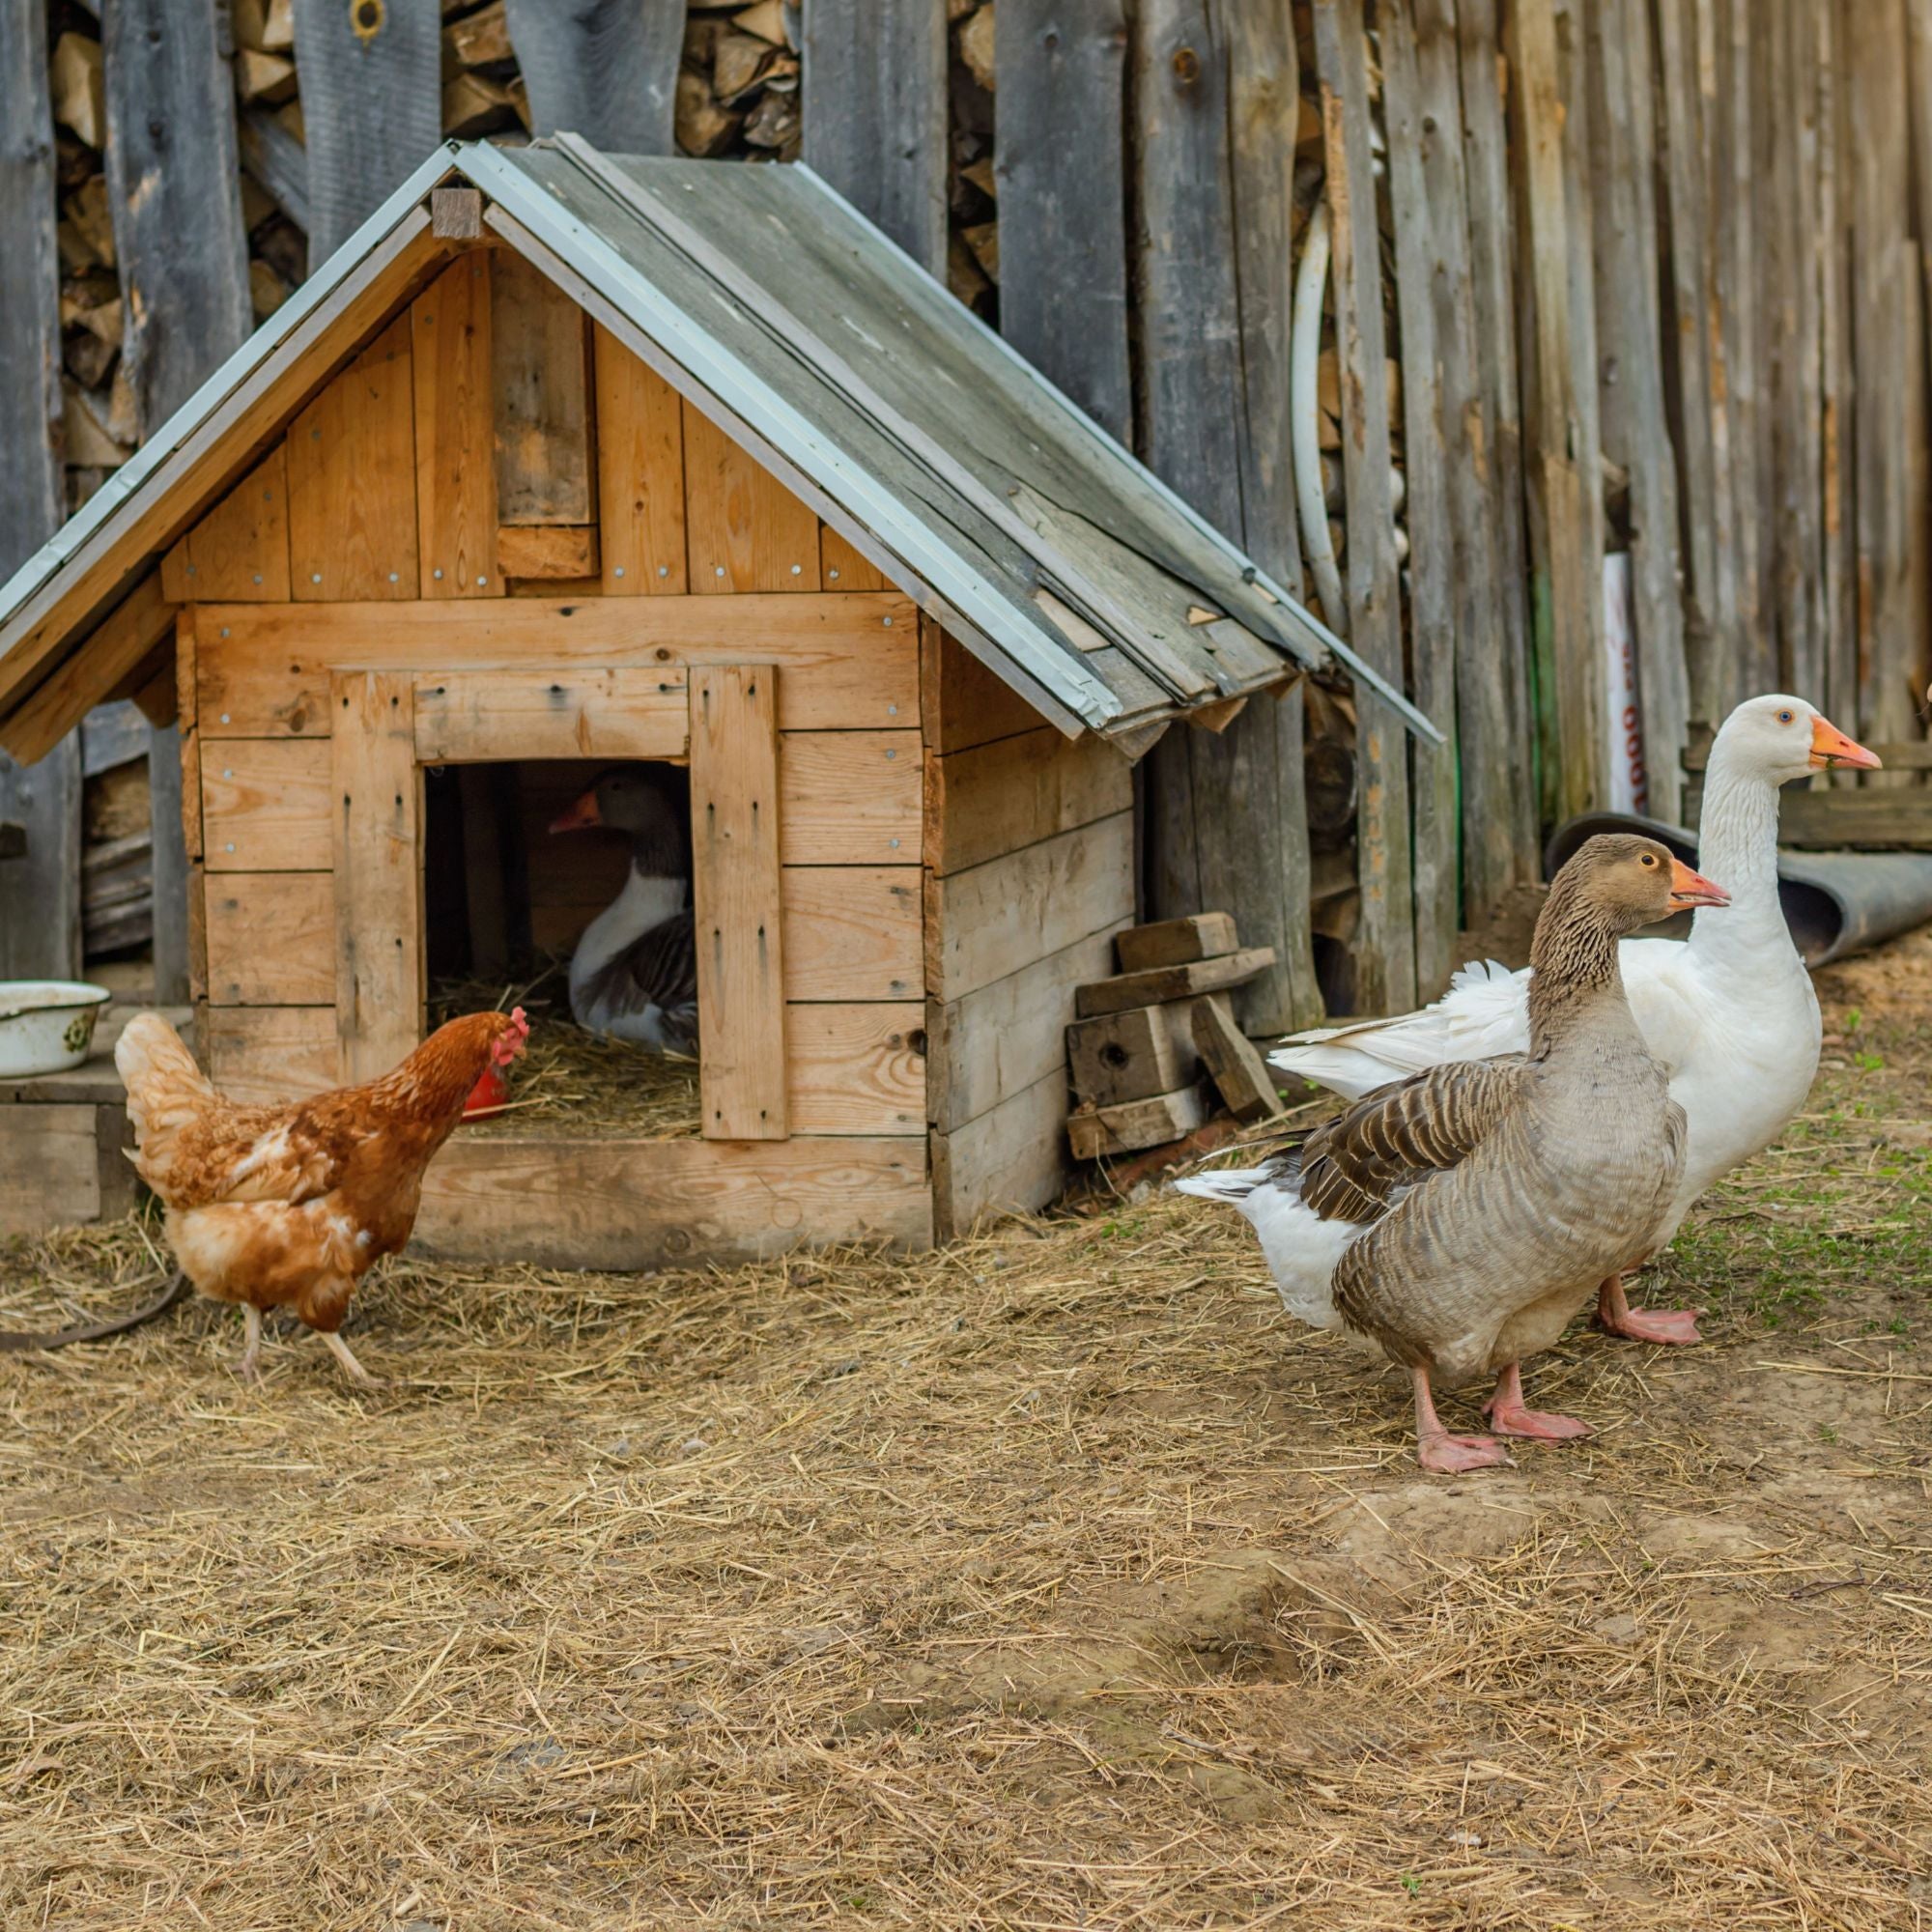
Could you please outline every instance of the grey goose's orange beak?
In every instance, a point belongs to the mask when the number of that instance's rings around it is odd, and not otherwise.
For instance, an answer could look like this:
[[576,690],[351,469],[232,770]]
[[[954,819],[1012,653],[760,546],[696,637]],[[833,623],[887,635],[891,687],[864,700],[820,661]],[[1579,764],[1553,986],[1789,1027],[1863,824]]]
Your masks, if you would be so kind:
[[1686,910],[1703,906],[1722,907],[1730,904],[1730,895],[1724,889],[1692,869],[1680,861],[1672,859],[1672,889],[1669,904],[1671,911]]
[[560,814],[550,823],[548,830],[553,834],[599,826],[604,823],[598,806],[594,787],[582,793],[566,811]]
[[1813,769],[1851,768],[1863,769],[1881,769],[1882,762],[1878,755],[1846,735],[1821,715],[1814,716],[1809,762]]

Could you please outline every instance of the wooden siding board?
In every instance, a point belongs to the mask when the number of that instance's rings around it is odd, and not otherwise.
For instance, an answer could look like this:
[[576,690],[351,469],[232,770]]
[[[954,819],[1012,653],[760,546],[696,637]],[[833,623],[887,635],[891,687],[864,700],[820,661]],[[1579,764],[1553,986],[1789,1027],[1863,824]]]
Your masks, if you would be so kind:
[[491,256],[491,343],[494,395],[497,522],[504,526],[589,525],[596,517],[589,322],[576,301],[514,250],[497,250]]
[[441,138],[441,45],[440,10],[432,7],[389,5],[383,13],[379,31],[366,36],[355,29],[355,11],[335,0],[295,0],[293,25],[303,109],[307,223],[311,263],[319,263],[337,248],[392,189],[437,147]]
[[696,1255],[717,1262],[758,1261],[804,1244],[880,1240],[903,1250],[930,1245],[933,1220],[923,1147],[903,1138],[807,1138],[749,1145],[699,1140],[560,1142],[554,1138],[466,1140],[459,1134],[428,1171],[413,1246],[427,1256],[449,1259],[522,1260],[535,1264],[626,1270],[683,1264]]
[[333,822],[336,1013],[343,1081],[352,1083],[379,1077],[407,1056],[423,1037],[424,958],[421,932],[421,780],[414,756],[412,680],[406,675],[357,671],[331,680],[331,814]]
[[947,242],[948,11],[931,0],[817,0],[803,21],[803,92],[813,107],[805,117],[803,158],[810,167],[936,277],[945,277]]
[[1133,814],[1128,810],[946,878],[928,878],[926,892],[927,995],[943,1003],[957,999],[1095,932],[1108,932],[1134,918]]
[[793,1135],[883,1135],[923,1137],[926,1130],[925,1056],[921,1043],[926,1016],[923,1002],[790,1005],[785,1011],[786,1104]]
[[416,459],[410,318],[400,315],[296,416],[287,436],[289,543],[294,599],[298,603],[414,599],[417,593],[418,535]]
[[704,1137],[708,1139],[780,1141],[787,1135],[781,857],[790,800],[781,796],[776,668],[769,665],[707,667],[693,676],[690,692],[692,838],[698,992],[698,1034]]
[[415,753],[423,764],[492,762],[515,759],[683,759],[689,748],[689,707],[686,675],[679,669],[592,670],[569,673],[554,669],[548,672],[449,671],[414,680]]
[[412,304],[410,321],[413,360],[414,435],[420,597],[427,600],[502,596],[503,586],[496,556],[497,507],[492,339],[492,250],[470,250],[457,258]]
[[327,1004],[309,1007],[211,1007],[204,1010],[209,1076],[229,1098],[242,1104],[272,1103],[327,1091],[339,1084],[337,1030],[333,1010]]
[[288,602],[291,596],[286,448],[280,443],[184,538],[182,600]]
[[781,849],[786,866],[887,864],[917,862],[922,852],[922,766],[920,734],[915,730],[872,732],[783,732],[780,767],[781,801]]
[[711,420],[687,402],[683,406],[687,549],[691,589],[700,595],[748,591],[796,592],[819,590],[819,523],[815,514]]
[[948,756],[927,755],[924,764],[924,831],[927,865],[940,876],[956,871],[1132,807],[1132,767],[1108,742],[1092,736],[1068,743],[1053,726],[1041,727]]
[[[1378,237],[1371,156],[1365,43],[1361,0],[1314,0],[1316,45],[1322,99],[1339,360],[1344,399],[1343,451],[1349,531],[1346,577],[1350,641],[1366,662],[1395,683],[1404,677],[1391,491],[1391,449]],[[1406,727],[1389,705],[1362,690],[1357,693],[1359,798],[1357,838],[1361,915],[1353,954],[1357,1002],[1366,1011],[1403,1011],[1417,1000]],[[1243,923],[1243,940],[1260,940]]]
[[[995,50],[999,126],[993,165],[1000,191],[1000,324],[1003,336],[1106,430],[1124,442],[1132,437],[1126,241],[1125,74],[1128,27],[1124,0],[1086,0],[1070,9],[1060,0],[1006,0],[999,13]],[[1083,130],[1077,142],[1066,138],[1069,128]]]
[[335,902],[332,876],[326,872],[223,872],[204,876],[204,913],[207,954],[207,997],[212,1007],[327,1007],[334,998],[336,987]]
[[781,664],[781,729],[806,731],[901,727],[919,718],[920,667],[915,607],[895,592],[783,600],[749,595],[724,600],[683,597],[569,602],[492,600],[430,603],[211,607],[198,611],[205,646],[200,662],[197,705],[204,736],[327,735],[327,683],[330,667],[436,670],[462,668],[646,668],[734,661],[755,651]]
[[785,995],[788,1001],[896,1001],[918,996],[923,985],[923,874],[917,867],[788,867],[783,871],[781,923]]
[[984,1216],[1010,1211],[1031,1211],[1048,1204],[1064,1190],[1071,1167],[1065,1135],[1069,1096],[1063,1066],[959,1129],[931,1136],[935,1229],[941,1240],[965,1234]]
[[201,765],[203,855],[210,872],[325,871],[331,866],[330,749],[327,740],[218,740]]
[[[681,398],[662,377],[597,324],[593,333],[597,428],[598,497],[600,521],[601,586],[606,596],[685,595],[689,587],[685,511],[683,408]],[[855,589],[869,587],[854,582],[841,587]]]

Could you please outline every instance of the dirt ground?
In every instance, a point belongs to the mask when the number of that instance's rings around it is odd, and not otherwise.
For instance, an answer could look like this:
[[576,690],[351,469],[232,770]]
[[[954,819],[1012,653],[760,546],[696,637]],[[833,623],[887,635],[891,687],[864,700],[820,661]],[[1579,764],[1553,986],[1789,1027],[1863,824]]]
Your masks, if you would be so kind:
[[[270,1339],[265,1387],[236,1382],[237,1318],[198,1303],[126,1340],[48,1357],[0,1356],[0,1922],[10,1927],[433,1928],[751,1926],[1479,1928],[1903,1928],[1932,1923],[1932,1364],[1923,1259],[1932,1137],[1932,940],[1824,975],[1831,1043],[1812,1104],[1780,1145],[1710,1198],[1640,1299],[1708,1307],[1706,1347],[1664,1351],[1576,1331],[1528,1374],[1531,1396],[1598,1426],[1583,1445],[1523,1445],[1516,1470],[1425,1480],[1410,1460],[1405,1381],[1283,1319],[1243,1223],[1166,1194],[1083,1217],[1017,1224],[905,1266],[867,1254],[646,1279],[393,1269],[362,1296],[350,1333],[386,1391],[354,1394],[314,1337]],[[130,1224],[0,1258],[0,1325],[46,1325],[138,1299],[154,1264]]]

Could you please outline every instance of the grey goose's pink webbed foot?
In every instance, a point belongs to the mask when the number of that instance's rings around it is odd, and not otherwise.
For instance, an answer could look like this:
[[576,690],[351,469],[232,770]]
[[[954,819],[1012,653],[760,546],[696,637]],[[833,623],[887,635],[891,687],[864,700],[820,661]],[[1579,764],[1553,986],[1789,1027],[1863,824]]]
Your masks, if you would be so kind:
[[1639,1311],[1630,1308],[1623,1287],[1622,1274],[1609,1276],[1601,1286],[1595,1321],[1605,1331],[1630,1339],[1660,1344],[1691,1345],[1703,1340],[1696,1326],[1699,1310]]
[[1493,1430],[1500,1435],[1551,1441],[1578,1439],[1595,1434],[1589,1425],[1574,1417],[1529,1409],[1524,1400],[1520,1364],[1512,1363],[1504,1370],[1485,1411]]
[[1458,1473],[1483,1467],[1510,1464],[1513,1461],[1504,1443],[1490,1435],[1453,1435],[1441,1424],[1435,1408],[1426,1369],[1413,1370],[1418,1463],[1424,1470],[1436,1473]]

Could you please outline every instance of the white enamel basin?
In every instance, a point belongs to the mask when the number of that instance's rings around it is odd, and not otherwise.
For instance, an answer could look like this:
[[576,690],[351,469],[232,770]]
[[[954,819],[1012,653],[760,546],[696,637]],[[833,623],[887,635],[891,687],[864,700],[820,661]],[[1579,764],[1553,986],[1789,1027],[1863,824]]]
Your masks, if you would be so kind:
[[0,980],[0,1078],[20,1078],[70,1070],[82,1065],[89,1054],[99,1010],[113,997],[108,989],[84,982],[58,981]]

